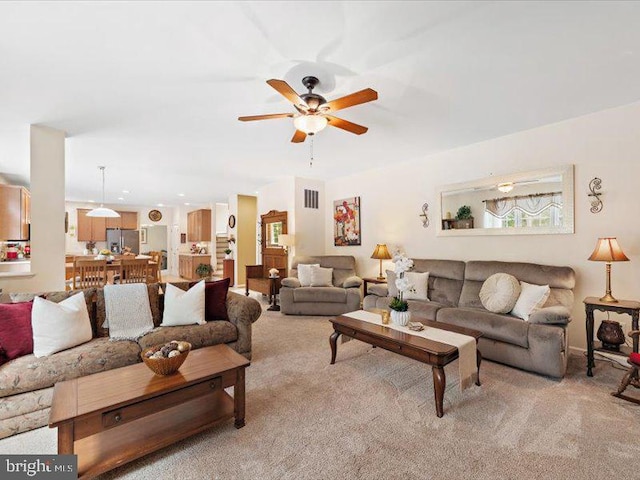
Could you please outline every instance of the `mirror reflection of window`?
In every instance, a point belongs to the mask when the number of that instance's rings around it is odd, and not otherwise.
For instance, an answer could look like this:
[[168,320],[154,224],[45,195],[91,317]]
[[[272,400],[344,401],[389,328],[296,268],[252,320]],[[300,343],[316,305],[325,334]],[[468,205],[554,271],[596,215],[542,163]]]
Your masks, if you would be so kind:
[[278,241],[279,235],[282,233],[283,223],[281,222],[268,223],[267,234],[267,246],[272,247],[279,248]]

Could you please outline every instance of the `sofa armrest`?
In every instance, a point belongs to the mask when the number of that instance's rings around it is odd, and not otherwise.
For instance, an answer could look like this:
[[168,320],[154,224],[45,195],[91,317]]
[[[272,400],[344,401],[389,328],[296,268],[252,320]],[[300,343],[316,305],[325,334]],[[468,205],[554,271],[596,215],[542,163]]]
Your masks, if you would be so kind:
[[300,283],[299,279],[298,279],[294,277],[288,277],[281,280],[281,286],[286,287],[293,288],[297,288],[301,287],[301,283]]
[[566,307],[559,305],[548,307],[539,309],[530,314],[528,321],[529,323],[567,325],[571,320],[571,313]]
[[376,295],[374,296],[382,297],[386,297],[389,295],[388,286],[387,284],[372,284],[374,285],[369,285],[367,289],[367,294]]
[[227,297],[227,310],[229,321],[236,326],[238,333],[238,338],[236,344],[236,350],[242,354],[251,353],[252,324],[260,317],[262,310],[259,302],[254,299],[229,291]]
[[355,287],[359,288],[363,283],[363,281],[360,277],[356,276],[349,276],[343,283],[343,288],[351,288]]

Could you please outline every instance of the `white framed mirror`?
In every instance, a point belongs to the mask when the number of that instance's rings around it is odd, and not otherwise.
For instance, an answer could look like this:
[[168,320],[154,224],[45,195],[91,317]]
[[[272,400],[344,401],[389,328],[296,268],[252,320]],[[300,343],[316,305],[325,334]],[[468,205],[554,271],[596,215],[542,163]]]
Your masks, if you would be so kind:
[[438,236],[511,235],[549,234],[574,234],[574,173],[573,165],[564,165],[557,167],[498,176],[493,176],[473,181],[448,185],[441,187],[438,195],[440,218],[438,229]]

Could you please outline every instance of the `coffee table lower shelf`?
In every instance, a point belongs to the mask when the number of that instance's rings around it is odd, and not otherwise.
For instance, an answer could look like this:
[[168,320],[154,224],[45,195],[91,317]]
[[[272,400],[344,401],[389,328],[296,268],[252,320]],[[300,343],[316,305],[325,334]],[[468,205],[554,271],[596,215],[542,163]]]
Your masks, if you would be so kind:
[[[78,455],[78,470],[80,479],[93,477],[167,446],[234,417],[234,399],[221,389],[213,394],[201,397],[113,428],[75,441],[73,445],[74,453]],[[64,429],[62,425],[58,428]]]

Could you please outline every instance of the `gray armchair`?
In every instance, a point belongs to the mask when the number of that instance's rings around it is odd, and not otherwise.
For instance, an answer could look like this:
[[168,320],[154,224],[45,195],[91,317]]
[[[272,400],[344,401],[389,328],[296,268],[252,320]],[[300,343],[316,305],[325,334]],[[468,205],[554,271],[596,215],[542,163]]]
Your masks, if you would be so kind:
[[[360,288],[363,282],[355,273],[355,257],[334,255],[332,256],[298,256],[294,257],[289,276],[281,281],[280,296],[280,305],[282,313],[290,315],[322,315],[333,316],[360,309],[361,297]],[[325,268],[333,268],[332,286],[314,287],[302,287],[298,279],[298,264],[317,264]]]

